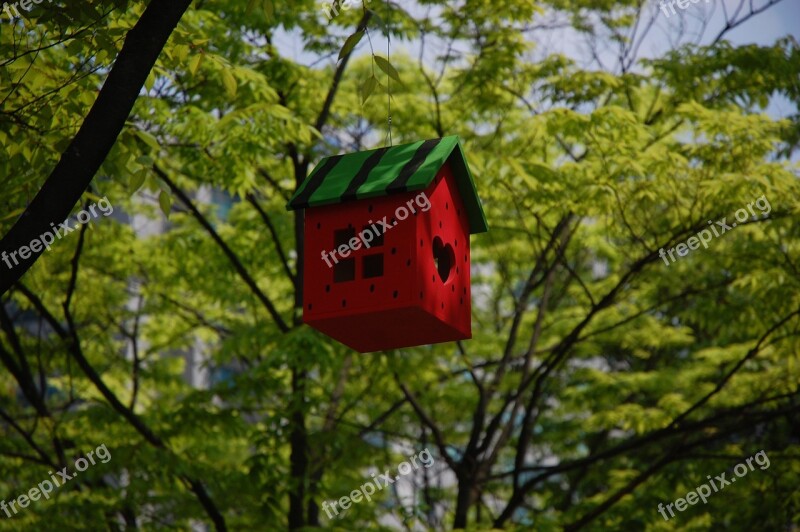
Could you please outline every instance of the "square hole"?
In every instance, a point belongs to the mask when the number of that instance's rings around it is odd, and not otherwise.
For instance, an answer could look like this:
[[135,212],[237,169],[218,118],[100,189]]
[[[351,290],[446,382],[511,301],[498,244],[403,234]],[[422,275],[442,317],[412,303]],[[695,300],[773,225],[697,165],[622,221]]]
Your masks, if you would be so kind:
[[363,278],[371,278],[384,276],[384,265],[383,254],[374,254],[372,255],[368,255],[363,257],[362,265],[363,269]]
[[364,227],[364,231],[368,232],[372,235],[373,239],[370,243],[370,247],[376,247],[384,245],[384,236],[383,229],[381,225],[376,223],[374,227],[369,225]]
[[349,242],[355,235],[355,228],[350,227],[352,228],[348,228],[334,231],[334,248],[338,248],[342,245],[349,246]]
[[338,263],[334,265],[333,269],[334,271],[334,282],[339,283],[351,281],[355,280],[355,259],[351,258],[349,259],[340,259]]

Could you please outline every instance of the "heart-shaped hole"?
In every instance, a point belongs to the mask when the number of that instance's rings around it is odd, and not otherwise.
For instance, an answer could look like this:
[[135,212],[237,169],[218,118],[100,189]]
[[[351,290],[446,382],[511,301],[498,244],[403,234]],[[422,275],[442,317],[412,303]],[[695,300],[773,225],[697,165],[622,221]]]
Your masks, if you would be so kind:
[[443,283],[446,283],[450,277],[455,263],[455,256],[452,246],[443,243],[440,237],[438,236],[434,238],[432,249],[433,253],[433,259],[439,276]]

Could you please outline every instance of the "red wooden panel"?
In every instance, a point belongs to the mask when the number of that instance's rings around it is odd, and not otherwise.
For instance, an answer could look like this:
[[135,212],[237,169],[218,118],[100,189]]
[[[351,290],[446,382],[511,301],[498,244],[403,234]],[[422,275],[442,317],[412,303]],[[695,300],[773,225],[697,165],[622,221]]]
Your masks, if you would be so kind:
[[[469,247],[469,236],[466,212],[459,196],[449,165],[445,165],[423,196],[416,192],[305,209],[305,255],[303,267],[304,293],[304,322],[333,338],[359,351],[366,352],[471,338]],[[337,235],[340,241],[354,234],[371,241],[341,258],[338,249],[333,259]],[[447,278],[442,281],[434,260],[434,245],[439,256],[451,261],[452,267],[442,273]],[[376,227],[383,227],[383,242],[379,244],[375,234]],[[423,212],[426,207],[425,196],[430,203],[429,211]]]
[[[471,307],[469,234],[467,214],[457,189],[456,182],[449,165],[445,165],[432,183],[431,202],[435,207],[429,212],[430,216],[418,220],[417,235],[420,257],[417,268],[422,308],[461,333],[460,339],[471,338]],[[451,261],[449,272],[444,281],[433,258],[436,254]]]

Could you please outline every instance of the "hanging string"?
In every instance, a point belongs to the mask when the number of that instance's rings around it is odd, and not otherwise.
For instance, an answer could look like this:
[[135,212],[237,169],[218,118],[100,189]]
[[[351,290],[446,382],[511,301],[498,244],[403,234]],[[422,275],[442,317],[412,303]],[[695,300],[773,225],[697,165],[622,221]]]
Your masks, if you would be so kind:
[[[392,136],[392,127],[391,104],[391,78],[387,71],[387,105],[388,127],[388,139],[389,147],[392,147],[393,143]],[[391,36],[388,21],[386,25],[387,43],[387,60],[391,66]],[[388,0],[387,1],[387,21],[390,14],[390,5]]]

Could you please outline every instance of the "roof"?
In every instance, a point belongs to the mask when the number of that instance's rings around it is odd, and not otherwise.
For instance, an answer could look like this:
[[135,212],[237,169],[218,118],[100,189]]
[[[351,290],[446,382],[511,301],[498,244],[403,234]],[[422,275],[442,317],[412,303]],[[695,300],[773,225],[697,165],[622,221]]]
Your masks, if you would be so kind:
[[441,138],[323,158],[298,189],[287,205],[287,209],[292,210],[346,202],[419,190],[427,188],[443,165],[449,161],[467,214],[471,233],[481,233],[489,229],[460,141],[456,135]]

